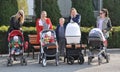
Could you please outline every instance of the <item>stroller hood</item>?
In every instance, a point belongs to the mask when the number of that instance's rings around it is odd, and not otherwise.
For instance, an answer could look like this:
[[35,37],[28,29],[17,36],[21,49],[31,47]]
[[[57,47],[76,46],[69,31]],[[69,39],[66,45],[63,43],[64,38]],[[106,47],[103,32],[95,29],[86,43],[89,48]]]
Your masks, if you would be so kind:
[[65,35],[67,43],[80,43],[81,37],[81,33],[79,25],[77,23],[73,22],[74,23],[68,23],[66,28]]
[[96,28],[92,29],[89,33],[89,39],[98,39],[102,41],[104,36],[103,35],[102,31],[100,29]]
[[8,37],[8,41],[11,41],[9,40],[15,36],[19,36],[23,39],[21,40],[24,41],[24,38],[22,32],[19,30],[13,30],[13,31],[9,33]]

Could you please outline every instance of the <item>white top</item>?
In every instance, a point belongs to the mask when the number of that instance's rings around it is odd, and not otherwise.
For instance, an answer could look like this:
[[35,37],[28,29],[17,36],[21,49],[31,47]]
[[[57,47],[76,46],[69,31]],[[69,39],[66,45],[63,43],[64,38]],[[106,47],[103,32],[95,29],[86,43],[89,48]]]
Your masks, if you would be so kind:
[[99,19],[98,26],[99,29],[102,30],[102,26],[104,19]]

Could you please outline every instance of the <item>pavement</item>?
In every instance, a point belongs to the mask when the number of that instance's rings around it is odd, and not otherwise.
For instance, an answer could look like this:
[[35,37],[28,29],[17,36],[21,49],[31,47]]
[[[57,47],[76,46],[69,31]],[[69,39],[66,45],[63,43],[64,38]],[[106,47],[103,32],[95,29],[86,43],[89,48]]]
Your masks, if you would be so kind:
[[76,63],[72,65],[67,65],[69,64],[62,62],[64,61],[60,61],[60,65],[58,66],[56,66],[54,62],[55,62],[54,60],[48,61],[47,60],[47,65],[46,67],[42,67],[42,65],[40,64],[38,64],[37,57],[37,53],[34,60],[33,58],[32,60],[32,56],[31,53],[29,57],[27,57],[28,65],[26,66],[21,66],[20,62],[18,61],[14,62],[13,66],[8,67],[6,66],[7,60],[7,55],[5,54],[0,56],[0,72],[120,72],[120,49],[116,49],[116,48],[114,49],[109,49],[108,51],[110,54],[110,62],[108,63],[107,64],[103,58],[103,60],[101,65],[98,65],[97,58],[95,58],[91,64],[92,65],[88,65],[87,61],[87,57],[89,56],[85,56],[85,63],[83,65],[79,65],[76,61]]

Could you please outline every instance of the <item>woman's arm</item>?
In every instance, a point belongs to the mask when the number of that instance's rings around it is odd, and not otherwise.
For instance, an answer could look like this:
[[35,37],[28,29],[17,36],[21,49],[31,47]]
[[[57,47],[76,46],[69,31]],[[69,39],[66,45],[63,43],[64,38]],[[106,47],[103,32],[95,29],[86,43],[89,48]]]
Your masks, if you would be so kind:
[[104,30],[108,31],[111,30],[112,26],[111,21],[109,18],[107,25],[107,28]]
[[72,20],[80,25],[81,17],[79,14],[78,15],[77,14],[75,18],[72,18]]

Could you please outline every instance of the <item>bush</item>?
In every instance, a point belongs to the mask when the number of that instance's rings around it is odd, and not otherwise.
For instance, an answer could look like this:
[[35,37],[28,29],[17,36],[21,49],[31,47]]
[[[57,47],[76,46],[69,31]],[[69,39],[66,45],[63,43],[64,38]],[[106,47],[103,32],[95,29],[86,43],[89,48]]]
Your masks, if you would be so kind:
[[110,18],[111,18],[112,24],[112,25],[117,26],[119,26],[120,22],[119,18],[120,12],[120,0],[103,0],[103,7],[108,9]]
[[0,0],[0,26],[4,24],[7,25],[9,24],[10,18],[10,17],[16,13],[18,9],[17,2],[16,0]]
[[[109,48],[119,48],[120,46],[119,42],[120,44],[120,39],[119,41],[120,37],[120,26],[117,27],[113,27],[113,29],[111,33],[110,31],[110,36],[108,40],[109,43],[107,44],[109,44],[108,47]],[[8,49],[4,48],[5,46],[4,47],[5,43],[5,38],[6,32],[9,26],[1,26],[0,29],[0,39],[1,37],[0,44],[0,53],[7,53]],[[87,44],[88,40],[87,42],[88,36],[89,31],[94,27],[81,27],[81,31],[82,35],[81,40],[82,43]],[[28,41],[28,34],[37,34],[36,31],[35,27],[27,27],[23,26],[22,29],[23,27],[23,33],[26,41]],[[53,28],[55,29],[57,27],[54,26]]]
[[[52,22],[52,24],[56,25],[57,23],[58,25],[58,21],[60,17],[61,17],[59,8],[57,2],[57,0],[42,0],[42,5],[42,10],[45,10],[47,12],[48,18],[49,16]],[[40,14],[41,6],[40,8],[41,4],[41,1],[40,3],[41,0],[36,0],[35,1],[35,11],[37,19],[39,16],[40,18]]]
[[72,0],[72,7],[76,8],[79,14],[80,12],[81,16],[81,26],[94,26],[95,24],[95,20],[93,11],[94,11],[93,5],[92,4],[92,0]]

